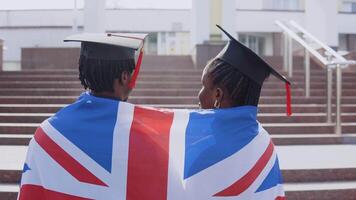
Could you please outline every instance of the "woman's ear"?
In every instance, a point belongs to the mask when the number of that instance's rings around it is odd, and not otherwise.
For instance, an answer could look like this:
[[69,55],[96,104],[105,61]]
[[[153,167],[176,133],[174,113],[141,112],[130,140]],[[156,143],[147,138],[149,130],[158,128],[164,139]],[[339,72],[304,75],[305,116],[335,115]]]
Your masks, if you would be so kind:
[[218,87],[217,87],[215,91],[215,100],[219,101],[217,102],[222,102],[224,93],[222,89]]

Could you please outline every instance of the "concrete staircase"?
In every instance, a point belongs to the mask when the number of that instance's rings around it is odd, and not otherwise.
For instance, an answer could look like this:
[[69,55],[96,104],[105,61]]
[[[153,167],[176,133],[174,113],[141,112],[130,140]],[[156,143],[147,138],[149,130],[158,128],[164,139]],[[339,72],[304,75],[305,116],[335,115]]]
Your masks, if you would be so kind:
[[[270,133],[277,147],[285,180],[288,199],[356,199],[356,127],[356,94],[353,88],[353,83],[356,79],[356,72],[345,72],[343,76],[342,121],[343,137],[338,137],[333,134],[334,123],[326,123],[326,73],[314,63],[312,67],[311,98],[304,98],[304,75],[302,65],[302,58],[298,57],[294,61],[295,66],[292,80],[292,105],[294,113],[292,117],[286,117],[285,110],[285,91],[283,83],[272,76],[265,84],[260,102],[259,120]],[[38,124],[64,106],[73,102],[83,90],[77,78],[77,69],[34,69],[17,72],[0,72],[0,200],[16,199],[21,170],[28,143]],[[155,57],[151,56],[144,61],[138,84],[129,101],[133,103],[168,108],[197,108],[198,101],[197,95],[201,86],[200,79],[202,69],[194,69],[191,59],[186,56]],[[266,57],[267,61],[281,71],[282,57]]]

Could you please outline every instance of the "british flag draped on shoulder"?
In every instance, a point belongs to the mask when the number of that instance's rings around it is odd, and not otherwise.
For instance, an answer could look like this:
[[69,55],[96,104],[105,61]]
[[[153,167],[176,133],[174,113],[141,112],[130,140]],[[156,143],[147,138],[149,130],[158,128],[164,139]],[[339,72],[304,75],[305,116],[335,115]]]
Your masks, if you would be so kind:
[[41,124],[30,143],[27,157],[22,176],[19,200],[60,200],[94,199],[111,200],[161,200],[166,199],[170,200],[195,199],[199,200],[216,199],[272,199],[285,199],[281,181],[281,174],[275,149],[268,134],[256,120],[257,108],[250,106],[227,109],[200,111],[176,110],[161,110],[137,106],[131,104],[93,96],[85,92],[75,103],[61,110],[55,115]]

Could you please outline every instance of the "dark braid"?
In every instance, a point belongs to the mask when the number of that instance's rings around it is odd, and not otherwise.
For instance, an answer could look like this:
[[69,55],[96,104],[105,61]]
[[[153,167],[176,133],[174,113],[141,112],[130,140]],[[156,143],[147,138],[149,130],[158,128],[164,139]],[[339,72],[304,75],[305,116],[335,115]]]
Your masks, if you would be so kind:
[[79,78],[81,82],[85,89],[89,89],[95,92],[114,92],[113,85],[115,79],[119,79],[121,81],[120,77],[125,70],[131,74],[135,66],[135,60],[117,61],[106,60],[92,59],[88,59],[82,55],[79,60]]
[[234,106],[238,106],[249,105],[257,106],[259,99],[261,88],[257,83],[252,80],[241,73],[238,69],[223,61],[218,58],[210,63],[209,68],[210,73],[208,74],[211,76],[213,81],[213,85],[218,86],[226,90],[234,105]]

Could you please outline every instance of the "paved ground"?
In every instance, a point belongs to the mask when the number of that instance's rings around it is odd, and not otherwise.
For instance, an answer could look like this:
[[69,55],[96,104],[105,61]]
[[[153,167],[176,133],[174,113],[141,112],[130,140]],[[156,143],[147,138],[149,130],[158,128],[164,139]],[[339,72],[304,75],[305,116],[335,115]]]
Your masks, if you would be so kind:
[[[281,166],[282,169],[321,169],[344,168],[356,168],[356,145],[302,145],[298,146],[277,146],[276,148],[278,152]],[[21,169],[24,161],[27,148],[27,146],[0,146],[0,169],[14,169],[16,170]]]
[[277,150],[279,155],[281,167],[283,169],[321,169],[344,168],[356,168],[356,145],[302,145],[300,146],[277,146]]

